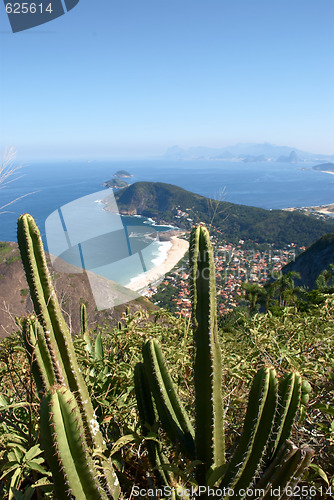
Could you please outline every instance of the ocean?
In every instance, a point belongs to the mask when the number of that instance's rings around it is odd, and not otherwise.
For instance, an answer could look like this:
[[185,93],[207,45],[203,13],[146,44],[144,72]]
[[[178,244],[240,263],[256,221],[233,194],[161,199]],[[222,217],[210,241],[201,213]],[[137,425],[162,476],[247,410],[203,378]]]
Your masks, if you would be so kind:
[[[328,204],[334,202],[334,175],[321,172],[312,169],[313,164],[300,163],[296,164],[278,163],[249,163],[225,161],[176,161],[158,160],[134,161],[97,161],[33,162],[23,166],[19,173],[20,177],[1,190],[0,207],[17,198],[17,201],[6,208],[8,212],[0,215],[0,241],[16,241],[16,220],[21,213],[31,213],[39,225],[45,243],[47,244],[45,222],[52,212],[58,213],[60,208],[83,197],[87,197],[87,205],[83,218],[79,215],[80,204],[76,207],[77,219],[71,222],[73,231],[87,215],[94,213],[92,226],[100,227],[99,234],[103,233],[111,215],[104,212],[101,200],[111,191],[103,188],[103,183],[112,178],[115,172],[122,169],[134,175],[128,181],[132,183],[138,181],[156,181],[170,183],[204,196],[234,203],[270,209]],[[164,257],[168,249],[168,244],[152,240],[153,245],[147,245],[146,258],[148,268],[158,264]],[[148,226],[152,227],[152,221],[131,217],[121,219],[123,226],[136,226],[149,233]],[[139,273],[135,269],[125,275],[123,267],[122,273],[123,279],[117,278],[118,282],[125,284]],[[157,231],[167,229],[154,226]],[[144,240],[147,236],[141,234],[140,238]]]

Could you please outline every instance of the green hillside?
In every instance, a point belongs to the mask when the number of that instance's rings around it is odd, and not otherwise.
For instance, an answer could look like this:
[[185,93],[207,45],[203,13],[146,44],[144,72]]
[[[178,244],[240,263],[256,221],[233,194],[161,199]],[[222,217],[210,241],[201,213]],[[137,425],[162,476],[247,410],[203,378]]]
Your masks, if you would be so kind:
[[[126,188],[120,190],[115,196],[121,214],[139,214],[147,217],[151,217],[158,222],[165,222],[174,224],[184,229],[189,229],[194,223],[203,222],[209,225],[212,223],[213,228],[223,233],[226,240],[235,242],[241,239],[247,241],[251,240],[260,243],[273,243],[280,247],[293,242],[300,246],[308,246],[324,234],[334,231],[334,221],[319,220],[312,216],[299,213],[280,210],[268,210],[209,199],[170,184],[147,182],[137,182]],[[108,197],[105,201],[108,208]]]
[[299,255],[295,261],[290,263],[282,269],[283,273],[285,274],[289,272],[297,272],[301,275],[301,280],[297,279],[296,281],[296,285],[302,285],[308,288],[313,289],[316,285],[316,280],[321,272],[327,269],[332,264],[334,264],[334,233],[326,234],[319,239],[306,250],[306,251]]

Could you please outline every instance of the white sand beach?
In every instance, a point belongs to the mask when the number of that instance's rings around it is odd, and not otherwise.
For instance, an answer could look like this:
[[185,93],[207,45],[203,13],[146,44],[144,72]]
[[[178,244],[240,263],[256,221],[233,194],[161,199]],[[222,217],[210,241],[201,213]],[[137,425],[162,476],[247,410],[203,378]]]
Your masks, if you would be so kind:
[[[324,205],[309,207],[309,208],[318,213],[326,215],[333,215],[334,213],[334,204],[327,204],[329,205]],[[330,172],[333,173],[334,173],[334,172]],[[330,173],[329,171],[328,173]]]
[[323,170],[320,172],[331,174],[333,175],[334,173],[334,171],[331,171]]
[[167,256],[163,262],[151,270],[138,276],[137,278],[132,279],[130,283],[125,286],[132,290],[137,291],[141,290],[145,288],[150,284],[158,280],[171,270],[179,261],[185,254],[189,247],[189,243],[185,240],[174,236],[170,240],[172,246],[168,251]]

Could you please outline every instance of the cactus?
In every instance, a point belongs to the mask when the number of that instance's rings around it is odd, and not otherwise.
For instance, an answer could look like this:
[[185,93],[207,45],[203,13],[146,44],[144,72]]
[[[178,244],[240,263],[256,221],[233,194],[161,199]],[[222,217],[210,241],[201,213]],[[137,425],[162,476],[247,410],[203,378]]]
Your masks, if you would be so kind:
[[88,329],[87,322],[87,312],[86,305],[83,303],[82,302],[80,309],[80,318],[81,330],[81,334],[83,337],[86,333],[87,334]]
[[160,418],[163,424],[164,428],[172,441],[179,441],[187,455],[191,457],[194,456],[194,430],[180,400],[179,399],[174,385],[169,374],[159,345],[156,340],[149,340],[143,347],[143,356],[145,365],[149,371],[149,377],[151,384],[151,388]]
[[[300,404],[301,390],[301,376],[296,373],[288,373],[278,381],[275,370],[271,367],[262,367],[254,377],[249,397],[242,435],[229,461],[225,462],[224,416],[223,409],[221,355],[217,327],[214,258],[209,234],[206,228],[198,226],[192,232],[190,240],[190,271],[192,302],[193,340],[193,377],[195,389],[195,430],[185,411],[169,374],[158,342],[152,339],[145,342],[143,348],[143,364],[139,364],[136,369],[135,384],[139,413],[143,428],[149,428],[155,420],[151,396],[152,394],[162,427],[171,441],[182,448],[188,458],[197,464],[194,478],[199,486],[215,487],[224,492],[224,498],[243,499],[244,495],[239,492],[251,487],[260,470],[262,474],[255,488],[261,483],[266,495],[272,486],[283,488],[297,479],[310,462],[313,452],[308,448],[297,448],[288,441],[296,414]],[[157,469],[158,461],[155,454],[151,464]],[[207,489],[201,498],[206,498]]]
[[215,273],[213,253],[209,232],[204,228],[198,225],[192,232],[190,240],[189,258],[190,264],[190,291],[192,299],[193,342],[194,346],[194,383],[196,396],[195,403],[195,422],[196,432],[195,436],[196,458],[204,463],[198,478],[201,484],[209,467],[213,469],[218,468],[225,463],[224,415],[222,393],[222,377],[221,352],[219,343],[217,326]]
[[301,378],[299,374],[291,372],[284,375],[280,381],[279,388],[279,399],[271,438],[268,444],[264,461],[268,463],[289,437],[291,433],[293,423],[300,405],[301,397]]
[[[119,498],[119,483],[115,472],[105,455],[106,448],[101,432],[95,419],[95,415],[88,391],[77,361],[71,336],[62,314],[55,292],[47,265],[41,237],[33,218],[26,213],[18,219],[18,240],[20,252],[37,318],[31,316],[25,320],[23,331],[27,351],[32,357],[33,372],[39,392],[47,392],[45,398],[50,401],[50,405],[56,405],[56,398],[62,398],[61,409],[65,412],[73,411],[79,423],[82,446],[87,449],[85,457],[78,459],[80,463],[85,461],[88,456],[95,456],[96,466],[99,471],[99,480],[106,493],[100,498]],[[49,464],[53,474],[55,486],[60,489],[59,471],[60,463],[70,452],[72,460],[77,461],[72,444],[66,445],[64,439],[58,439],[66,426],[65,416],[61,425],[52,420],[50,411],[50,418],[45,421],[46,409],[41,412],[41,436],[46,454],[48,447],[45,443],[51,444],[50,435],[52,439],[52,446],[57,446],[58,460],[53,460],[49,454]],[[71,397],[67,397],[60,386],[66,389],[68,394],[75,394],[75,411]],[[69,484],[67,489],[72,489],[72,474],[66,480]],[[82,309],[83,327],[86,333],[85,313]],[[50,433],[51,421],[55,428],[53,437]],[[47,404],[43,402],[42,409]],[[79,495],[78,499],[85,498]],[[45,436],[49,431],[49,437]],[[73,479],[75,485],[78,482]]]
[[31,361],[32,371],[39,394],[43,394],[45,390],[47,390],[57,383],[62,383],[61,377],[56,365],[54,353],[54,346],[51,346],[51,342],[47,343],[43,328],[35,316],[31,315],[23,320],[22,327],[23,338],[27,352]]
[[247,489],[251,483],[258,468],[267,444],[268,438],[271,432],[277,404],[277,383],[275,370],[271,368],[262,368],[255,375],[249,396],[249,401],[244,423],[244,429],[237,448],[229,462],[222,481],[220,487],[233,488],[236,492],[242,488]]
[[[157,424],[157,418],[152,399],[143,363],[137,363],[134,374],[135,385],[135,389],[137,397],[138,410],[140,417],[143,436],[147,436],[150,432],[154,430]],[[163,468],[164,465],[169,465],[167,459],[162,454],[160,444],[152,440],[147,442],[147,447],[150,461],[155,471],[158,482],[164,486],[168,486],[170,480],[170,476]]]
[[78,499],[97,500],[109,498],[99,482],[99,478],[93,461],[86,447],[84,436],[84,426],[76,399],[71,391],[63,386],[53,386],[46,396],[42,399],[40,417],[40,428],[42,445],[49,464],[52,470],[54,479],[55,491],[57,498],[65,499],[74,497]]

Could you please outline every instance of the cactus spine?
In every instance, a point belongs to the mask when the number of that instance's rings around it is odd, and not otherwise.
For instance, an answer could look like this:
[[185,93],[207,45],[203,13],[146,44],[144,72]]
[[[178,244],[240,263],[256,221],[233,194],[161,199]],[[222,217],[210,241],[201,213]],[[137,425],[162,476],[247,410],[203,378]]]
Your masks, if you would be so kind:
[[[18,240],[21,256],[37,318],[30,317],[26,320],[24,328],[24,336],[28,351],[34,358],[34,365],[38,390],[49,391],[47,397],[60,393],[53,388],[60,385],[68,389],[74,397],[79,409],[82,422],[81,431],[81,437],[83,444],[92,456],[96,454],[100,457],[96,460],[98,468],[103,471],[101,480],[109,498],[119,498],[119,485],[117,476],[103,453],[106,448],[101,432],[98,427],[88,390],[78,365],[71,336],[64,319],[58,302],[47,265],[41,237],[33,218],[28,213],[20,217],[18,221]],[[55,484],[63,454],[67,454],[69,448],[72,452],[72,447],[63,447],[64,440],[59,440],[59,460],[55,462],[51,458],[50,466],[55,477]],[[68,397],[62,407],[70,406]],[[43,424],[42,433],[47,431]],[[68,480],[71,488],[71,475]],[[60,427],[56,427],[62,432]],[[76,497],[81,500],[80,496]]]
[[[201,461],[195,470],[195,478],[199,486],[218,487],[220,491],[229,491],[224,498],[243,499],[244,495],[238,493],[250,488],[261,468],[263,472],[256,489],[260,483],[267,493],[273,483],[282,488],[295,480],[307,466],[313,453],[309,448],[298,448],[288,442],[295,416],[300,404],[301,386],[301,377],[295,373],[288,373],[280,380],[279,387],[275,370],[270,367],[262,367],[254,377],[250,392],[243,430],[237,446],[228,463],[225,463],[224,415],[223,411],[221,354],[217,330],[215,276],[213,252],[208,231],[203,226],[198,226],[192,232],[190,240],[190,278],[192,298],[194,375],[195,397],[195,430],[191,425],[167,370],[159,344],[154,340],[148,340],[143,347],[143,355],[144,363],[137,365],[135,381],[139,413],[143,425],[147,422],[155,422],[153,415],[154,411],[150,395],[152,393],[161,424],[169,438],[175,443],[181,445],[190,459]],[[155,457],[151,464],[157,467],[157,461]],[[201,497],[206,498],[206,493]]]

